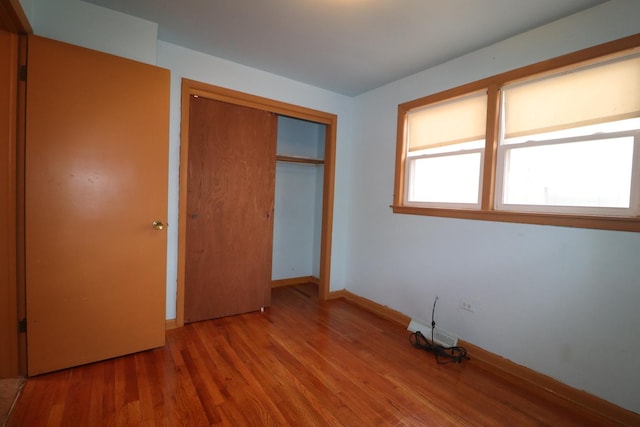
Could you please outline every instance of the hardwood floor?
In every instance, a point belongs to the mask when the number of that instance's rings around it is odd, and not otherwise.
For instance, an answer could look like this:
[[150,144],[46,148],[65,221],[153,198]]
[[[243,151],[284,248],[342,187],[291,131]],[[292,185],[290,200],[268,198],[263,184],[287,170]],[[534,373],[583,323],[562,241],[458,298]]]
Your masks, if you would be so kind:
[[32,378],[27,381],[7,426],[236,426],[403,426],[608,426],[616,424],[540,389],[529,387],[506,375],[486,370],[472,359],[461,364],[437,365],[432,355],[409,346],[407,331],[400,325],[387,321],[343,300],[318,301],[315,285],[274,288],[271,307],[263,313],[254,313],[189,324],[184,327],[167,331],[167,345],[163,348]]

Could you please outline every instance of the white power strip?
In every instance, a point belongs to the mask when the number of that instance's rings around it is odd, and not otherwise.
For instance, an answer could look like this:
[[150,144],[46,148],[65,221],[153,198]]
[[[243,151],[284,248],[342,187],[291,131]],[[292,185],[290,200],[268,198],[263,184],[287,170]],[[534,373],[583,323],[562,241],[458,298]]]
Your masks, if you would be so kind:
[[[457,346],[458,338],[454,335],[440,328],[436,327],[433,334],[433,341],[443,346],[448,347],[453,347]],[[425,337],[431,340],[431,328],[419,322],[412,319],[407,329],[412,332],[420,331]]]

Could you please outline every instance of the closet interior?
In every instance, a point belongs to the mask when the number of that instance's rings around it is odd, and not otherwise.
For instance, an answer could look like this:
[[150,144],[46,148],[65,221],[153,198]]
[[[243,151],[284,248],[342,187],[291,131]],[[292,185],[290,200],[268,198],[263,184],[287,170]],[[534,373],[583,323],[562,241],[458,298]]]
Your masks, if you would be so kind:
[[326,125],[285,116],[278,116],[274,221],[272,271],[272,280],[276,283],[280,281],[317,281],[320,275],[320,251],[321,247],[325,141]]

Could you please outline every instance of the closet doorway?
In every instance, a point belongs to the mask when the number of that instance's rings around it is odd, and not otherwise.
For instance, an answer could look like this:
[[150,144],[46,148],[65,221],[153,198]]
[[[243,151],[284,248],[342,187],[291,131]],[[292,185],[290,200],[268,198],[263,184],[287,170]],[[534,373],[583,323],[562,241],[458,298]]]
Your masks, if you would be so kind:
[[[322,130],[322,153],[316,158],[306,156],[273,156],[271,166],[275,167],[276,157],[279,163],[305,163],[313,168],[313,164],[321,169],[321,200],[318,204],[322,206],[319,231],[320,235],[319,260],[313,268],[313,272],[319,275],[313,278],[318,284],[320,298],[327,299],[329,291],[330,259],[333,201],[335,146],[337,119],[336,115],[251,95],[183,78],[182,85],[182,114],[179,220],[178,271],[176,325],[180,326],[191,320],[185,317],[185,291],[189,285],[187,280],[190,261],[188,237],[189,222],[188,197],[189,180],[198,179],[191,175],[188,167],[189,163],[191,132],[190,120],[196,120],[191,111],[192,99],[195,97],[207,99],[268,112],[278,116],[279,120],[286,119],[305,122],[313,125]],[[292,284],[286,280],[275,280],[272,285]],[[274,197],[272,188],[270,193]],[[269,290],[272,283],[268,283]],[[191,294],[189,299],[195,298]],[[240,268],[236,263],[236,268]]]
[[277,143],[273,240],[272,287],[304,283],[315,283],[319,275],[320,243],[322,230],[321,220],[323,188],[324,157],[326,134],[326,125],[285,116],[278,116],[277,129]]

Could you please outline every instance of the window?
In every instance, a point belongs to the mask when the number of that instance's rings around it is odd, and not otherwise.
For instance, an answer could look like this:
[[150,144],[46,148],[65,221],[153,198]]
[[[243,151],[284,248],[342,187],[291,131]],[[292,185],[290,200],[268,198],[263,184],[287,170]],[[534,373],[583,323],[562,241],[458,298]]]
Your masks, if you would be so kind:
[[638,160],[634,158],[640,126],[640,56],[631,56],[574,69],[502,87],[501,129],[498,152],[498,184],[496,190],[496,208],[506,210],[634,216],[638,215],[638,201],[632,196],[638,193],[638,178],[633,176],[633,171],[638,169]]
[[478,219],[640,231],[640,53],[640,34],[603,45],[492,77],[444,92],[399,105],[394,212]]
[[412,111],[407,114],[407,178],[408,186],[405,200],[410,204],[438,206],[450,205],[462,208],[479,208],[480,195],[479,191],[485,139],[487,98],[485,92],[440,103]]

